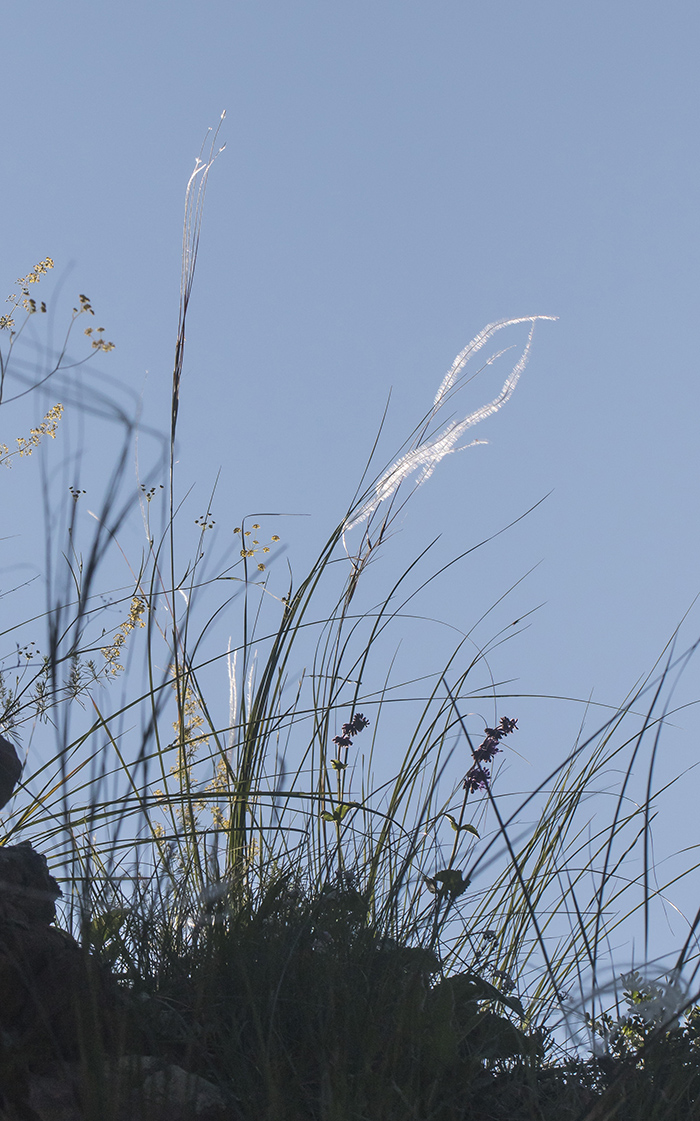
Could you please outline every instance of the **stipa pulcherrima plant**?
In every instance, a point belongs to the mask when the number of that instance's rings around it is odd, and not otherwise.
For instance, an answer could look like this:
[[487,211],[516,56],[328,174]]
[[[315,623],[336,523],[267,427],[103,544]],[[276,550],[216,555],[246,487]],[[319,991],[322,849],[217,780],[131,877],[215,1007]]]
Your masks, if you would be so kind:
[[[78,554],[80,480],[71,484],[71,598],[64,587],[49,606],[49,652],[40,673],[25,675],[5,697],[5,724],[20,729],[38,718],[52,719],[60,741],[56,757],[25,778],[30,800],[20,800],[8,819],[8,840],[28,836],[63,872],[72,926],[127,985],[145,995],[142,1030],[211,1077],[225,1070],[243,1086],[251,1115],[258,1116],[262,1092],[271,1116],[288,1117],[284,1102],[296,1093],[299,1116],[356,1116],[429,1116],[442,1085],[458,1096],[486,1070],[541,1063],[541,1047],[530,1026],[565,1004],[565,986],[597,978],[609,930],[606,894],[619,895],[618,855],[648,832],[651,797],[591,836],[578,811],[592,785],[631,743],[636,759],[643,736],[663,725],[654,708],[671,664],[665,669],[640,732],[613,743],[643,697],[646,685],[597,733],[574,750],[514,811],[502,813],[490,768],[517,721],[507,716],[488,722],[481,744],[473,748],[463,706],[503,699],[496,688],[472,684],[488,648],[463,663],[464,640],[432,683],[392,782],[373,784],[372,770],[384,706],[401,694],[394,684],[367,690],[373,651],[416,593],[409,585],[415,561],[371,610],[358,603],[366,571],[408,498],[401,489],[415,471],[420,486],[467,430],[507,403],[528,360],[537,316],[491,323],[458,356],[399,458],[359,489],[304,581],[274,588],[275,566],[257,559],[261,521],[241,523],[235,551],[216,567],[208,546],[214,497],[196,519],[198,538],[192,561],[181,566],[176,537],[180,514],[174,458],[185,336],[208,175],[218,154],[214,133],[209,154],[198,161],[187,189],[182,285],[166,463],[168,512],[160,534],[155,528],[156,475],[118,505],[116,481],[103,502],[92,544]],[[434,432],[439,412],[464,384],[466,364],[498,330],[527,322],[527,344],[495,400]],[[121,621],[102,632],[99,574],[137,500],[142,503],[147,546],[118,600]],[[240,637],[220,652],[207,641],[222,608],[239,608]],[[219,716],[210,673],[225,661],[229,667],[231,706],[227,721]],[[136,688],[128,659],[145,636],[147,691]],[[456,737],[471,750],[470,767],[450,759]],[[308,659],[309,669],[296,679],[290,675],[291,657]],[[539,796],[544,803],[526,828],[521,817]],[[141,713],[140,746],[126,748]],[[69,722],[84,710],[91,714],[76,733]],[[354,751],[359,734],[368,745],[364,760]],[[497,823],[488,833],[480,823],[490,811]],[[225,596],[212,610],[207,598],[223,589]],[[114,688],[121,681],[126,695],[114,704]],[[593,872],[592,898],[581,896]],[[339,714],[351,716],[334,736]],[[322,1054],[314,1067],[301,1054]],[[123,480],[125,454],[113,476]]]

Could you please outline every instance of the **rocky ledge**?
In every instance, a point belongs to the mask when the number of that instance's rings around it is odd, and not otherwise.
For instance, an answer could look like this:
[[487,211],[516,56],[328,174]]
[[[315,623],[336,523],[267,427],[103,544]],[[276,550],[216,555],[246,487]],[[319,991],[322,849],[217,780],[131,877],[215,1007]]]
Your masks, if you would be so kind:
[[[0,846],[0,1121],[184,1121],[234,1121],[236,1114],[234,1103],[225,1101],[217,1086],[160,1057],[124,1053],[144,1043],[133,1029],[131,998],[108,971],[67,932],[56,927],[56,902],[62,893],[43,856],[27,842]],[[8,800],[21,772],[14,747],[0,735],[0,809]]]

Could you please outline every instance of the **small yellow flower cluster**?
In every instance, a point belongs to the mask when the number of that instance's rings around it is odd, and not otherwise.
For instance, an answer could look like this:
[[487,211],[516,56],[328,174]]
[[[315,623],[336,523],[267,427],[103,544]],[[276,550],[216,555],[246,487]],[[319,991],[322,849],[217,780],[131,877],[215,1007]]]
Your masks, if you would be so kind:
[[230,828],[230,816],[226,816],[220,805],[214,805],[211,807],[212,821],[214,828],[224,831]]
[[[84,334],[91,339],[91,344],[93,349],[108,352],[114,349],[115,344],[106,341],[100,337],[93,338],[93,334],[100,336],[105,332],[103,326],[95,330],[91,327],[84,330]],[[94,311],[91,305],[90,299],[84,294],[79,294],[80,309],[73,307],[74,318],[83,313],[88,313],[94,316]]]
[[20,278],[16,281],[17,285],[23,288],[32,283],[38,283],[42,275],[45,275],[49,270],[54,268],[54,260],[50,257],[46,257],[43,262],[39,262],[25,277]]
[[146,602],[141,596],[133,596],[128,617],[116,632],[112,645],[100,649],[106,663],[105,672],[109,675],[114,676],[125,668],[118,662],[127,637],[136,626],[145,627],[145,620],[141,617],[147,606]]
[[[187,682],[179,690],[178,718],[171,724],[176,736],[170,747],[178,751],[178,763],[168,769],[180,787],[176,793],[156,787],[153,792],[156,804],[167,809],[181,825],[190,827],[194,824],[199,828],[200,814],[209,812],[214,829],[227,829],[230,825],[230,818],[218,800],[228,801],[230,782],[229,776],[230,768],[225,758],[220,758],[215,767],[213,777],[205,785],[196,780],[193,773],[195,765],[201,760],[201,751],[208,751],[210,742],[209,722],[196,686]],[[164,835],[163,826],[153,825],[154,833],[160,840]],[[178,687],[175,679],[172,683],[173,690]],[[187,796],[183,802],[183,792]]]
[[[105,341],[101,338],[91,338],[91,344],[93,349],[108,352],[114,349],[115,345],[114,343]],[[93,328],[88,328],[83,333],[90,338],[93,334]],[[104,331],[104,327],[96,328],[96,334],[101,335]],[[92,315],[92,309],[86,309],[91,311]]]
[[10,468],[12,456],[28,457],[40,443],[43,436],[48,436],[54,440],[57,428],[63,413],[63,407],[61,403],[57,403],[47,413],[39,426],[30,430],[29,438],[20,437],[16,438],[17,448],[13,453],[4,443],[0,443],[0,462]]
[[[43,301],[38,304],[29,294],[29,285],[37,283],[49,270],[54,268],[53,258],[47,257],[36,265],[26,276],[18,278],[17,283],[20,290],[7,296],[7,302],[11,303],[15,310],[22,307],[30,316],[38,311],[46,312],[46,305]],[[104,327],[86,329],[84,333],[90,339],[93,350],[109,352],[115,348],[115,343],[103,339]],[[85,294],[79,294],[79,307],[73,307],[73,321],[84,312],[95,316],[90,300]],[[15,322],[14,313],[0,315],[0,330],[9,330],[14,334]]]
[[[184,766],[190,766],[197,752],[202,748],[208,746],[209,740],[208,735],[198,735],[198,730],[204,726],[205,722],[198,696],[194,689],[188,684],[185,689],[185,693],[182,705],[183,710],[180,718],[173,722],[173,728],[176,734],[175,743],[183,748],[185,759]],[[181,780],[184,778],[183,766],[171,768],[171,772]]]
[[[242,543],[244,547],[240,551],[240,556],[244,558],[251,558],[260,552],[266,554],[270,552],[270,546],[260,546],[259,540],[253,537],[252,542],[246,542],[244,539],[252,537],[252,532],[260,529],[260,525],[256,522],[252,527],[252,531],[243,531],[241,527],[235,527],[234,533],[239,534],[243,533],[243,539]],[[271,536],[271,543],[279,542],[280,538],[276,534]],[[258,563],[257,567],[260,572],[265,570],[265,563]],[[249,548],[252,543],[253,548]]]
[[[39,310],[46,313],[46,303],[41,302],[38,309],[36,301],[29,295],[29,285],[36,283],[50,270],[54,268],[54,262],[52,258],[48,257],[36,265],[25,277],[18,278],[16,282],[20,289],[20,293],[12,293],[6,300],[16,307],[22,306],[30,315]],[[15,324],[12,314],[0,316],[0,329],[12,329]]]
[[[206,789],[225,798],[229,797],[230,783],[230,769],[225,758],[220,758],[217,764],[213,778]],[[211,809],[212,821],[215,828],[223,830],[229,829],[231,824],[230,815],[227,815],[220,804],[212,804]]]
[[[199,697],[196,691],[190,684],[186,684],[179,714],[172,726],[176,734],[176,738],[171,746],[178,749],[178,763],[170,768],[170,772],[179,784],[180,790],[175,800],[182,803],[182,789],[188,790],[188,814],[194,814],[196,818],[206,807],[206,801],[190,795],[190,786],[192,782],[192,769],[197,760],[198,751],[209,746],[209,737],[206,732],[202,734],[199,730],[206,725]],[[155,789],[155,795],[158,802],[168,804],[176,819],[184,826],[187,816],[183,805],[172,805],[170,794],[160,789]],[[177,688],[177,682],[173,681],[173,688]]]

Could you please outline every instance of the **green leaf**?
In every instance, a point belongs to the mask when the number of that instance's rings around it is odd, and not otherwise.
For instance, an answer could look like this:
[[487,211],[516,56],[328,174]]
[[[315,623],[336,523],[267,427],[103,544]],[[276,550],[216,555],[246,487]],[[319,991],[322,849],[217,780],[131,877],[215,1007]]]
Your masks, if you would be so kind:
[[323,820],[330,822],[341,822],[349,811],[354,808],[360,808],[358,802],[350,802],[346,803],[342,803],[333,811],[322,811],[321,816]]
[[93,916],[89,925],[89,936],[91,944],[96,948],[101,948],[109,941],[117,937],[130,912],[127,908],[116,907]]
[[472,825],[468,823],[460,825],[450,813],[444,815],[450,823],[453,830],[458,833],[462,831],[468,832],[478,838],[481,838],[476,828]]
[[436,873],[434,879],[442,885],[441,892],[449,894],[452,899],[459,897],[468,888],[470,881],[469,879],[464,880],[462,871],[457,869],[446,869]]
[[526,1017],[521,1001],[516,996],[509,996],[477,974],[470,972],[451,975],[444,983],[450,987],[459,1001],[491,1001],[498,1002],[515,1012],[523,1019]]
[[481,1059],[505,1059],[517,1056],[525,1057],[533,1053],[535,1041],[529,1038],[506,1018],[487,1011],[482,1013],[467,1025],[464,1041],[468,1049]]

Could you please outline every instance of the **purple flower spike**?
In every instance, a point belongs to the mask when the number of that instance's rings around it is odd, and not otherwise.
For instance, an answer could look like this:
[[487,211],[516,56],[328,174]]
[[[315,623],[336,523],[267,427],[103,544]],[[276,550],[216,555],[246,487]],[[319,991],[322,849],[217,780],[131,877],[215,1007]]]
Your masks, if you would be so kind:
[[489,789],[491,776],[489,770],[481,765],[485,763],[491,763],[495,757],[502,749],[499,745],[502,738],[517,729],[517,719],[502,717],[496,728],[485,727],[485,737],[480,746],[472,751],[474,764],[465,777],[462,787],[470,794],[482,789]]
[[498,739],[488,734],[482,743],[474,752],[474,759],[480,762],[491,762],[495,755],[502,750],[498,745]]
[[353,716],[349,724],[343,726],[343,734],[354,736],[358,734],[369,725],[369,720],[366,719],[362,713],[356,713]]
[[463,787],[467,792],[474,793],[481,789],[488,789],[490,778],[490,773],[488,769],[477,764],[468,771],[463,783]]
[[[341,735],[343,736],[338,736],[334,737],[333,742],[335,744],[340,748],[349,748],[352,742],[350,736],[346,734]],[[343,728],[343,732],[345,733],[345,729],[347,726],[346,724]]]

